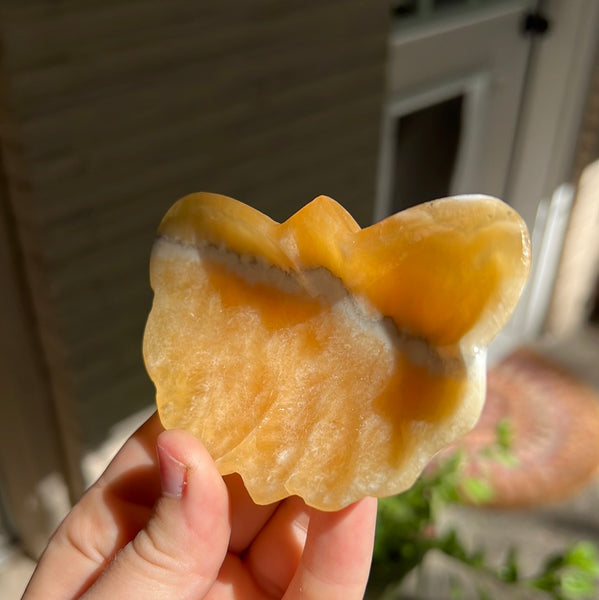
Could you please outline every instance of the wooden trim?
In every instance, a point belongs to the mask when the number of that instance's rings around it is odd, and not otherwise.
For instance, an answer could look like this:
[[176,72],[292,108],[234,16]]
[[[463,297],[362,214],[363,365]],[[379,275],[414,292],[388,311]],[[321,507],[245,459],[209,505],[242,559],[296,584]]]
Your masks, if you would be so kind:
[[0,171],[0,290],[0,414],[0,471],[2,475],[3,494],[10,523],[25,551],[32,557],[37,557],[43,549],[49,537],[70,506],[48,378],[31,308],[31,304],[20,266],[19,254],[3,171]]

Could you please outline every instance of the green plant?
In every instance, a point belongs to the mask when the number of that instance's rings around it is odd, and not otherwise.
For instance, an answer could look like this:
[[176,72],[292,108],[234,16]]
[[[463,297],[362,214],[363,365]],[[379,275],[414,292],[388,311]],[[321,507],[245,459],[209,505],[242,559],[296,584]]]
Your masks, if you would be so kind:
[[[470,502],[485,503],[492,499],[493,490],[484,479],[465,477],[462,471],[464,461],[461,453],[457,452],[434,469],[429,470],[407,491],[401,495],[380,499],[372,569],[366,598],[374,599],[392,597],[389,590],[397,587],[407,574],[421,563],[428,552],[437,550],[475,571],[481,578],[526,590],[535,590],[555,600],[581,600],[599,597],[599,550],[591,542],[579,542],[547,560],[536,575],[529,577],[522,576],[516,547],[511,549],[500,567],[490,565],[483,549],[469,551],[456,530],[439,531],[437,524],[440,511],[449,504],[461,503],[466,496]],[[482,451],[486,457],[512,465],[517,463],[511,452],[512,434],[508,421],[502,421],[497,426],[495,443]],[[481,588],[478,593],[481,600],[491,598],[487,589]],[[457,583],[451,591],[451,598],[462,597]]]

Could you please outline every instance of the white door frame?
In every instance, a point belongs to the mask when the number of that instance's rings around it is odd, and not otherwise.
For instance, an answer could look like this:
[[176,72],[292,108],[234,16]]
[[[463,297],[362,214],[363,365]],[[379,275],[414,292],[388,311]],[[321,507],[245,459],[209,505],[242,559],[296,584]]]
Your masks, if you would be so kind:
[[540,3],[542,12],[550,19],[550,28],[547,34],[535,39],[514,151],[514,156],[508,181],[506,199],[523,217],[532,230],[540,203],[551,198],[560,185],[570,182],[572,165],[591,71],[599,43],[599,2],[595,0],[547,0]]

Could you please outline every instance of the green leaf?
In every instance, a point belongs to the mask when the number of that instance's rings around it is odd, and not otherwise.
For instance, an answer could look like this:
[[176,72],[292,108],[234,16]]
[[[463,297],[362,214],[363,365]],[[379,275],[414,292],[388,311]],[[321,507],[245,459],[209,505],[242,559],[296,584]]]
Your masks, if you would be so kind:
[[[456,559],[465,564],[472,565],[472,561],[466,548],[459,537],[455,529],[451,529],[442,536],[438,538],[435,543],[435,547],[447,555]],[[476,555],[476,560],[478,560],[478,554]]]
[[564,598],[571,600],[589,600],[596,597],[595,594],[597,587],[594,577],[586,573],[579,571],[573,571],[564,574],[561,579],[560,588]]
[[480,587],[477,588],[477,593],[479,600],[493,600],[493,598],[489,591],[484,588]]
[[510,450],[501,447],[496,449],[496,450],[492,455],[493,460],[504,466],[508,468],[513,468],[519,465],[519,460],[517,456]]
[[498,574],[501,580],[510,583],[516,583],[519,579],[519,571],[516,548],[512,547],[508,553],[504,565],[500,569]]
[[476,504],[482,504],[490,502],[494,497],[494,491],[491,485],[483,479],[472,477],[467,477],[462,480],[461,484],[463,493],[472,502]]
[[578,567],[586,573],[599,578],[599,549],[593,543],[586,541],[581,541],[566,551],[564,558],[565,564]]
[[559,579],[553,571],[548,573],[543,573],[535,577],[527,582],[527,585],[532,588],[548,592],[552,592],[556,590],[559,586]]
[[561,600],[590,600],[598,597],[599,587],[599,551],[593,543],[582,541],[567,549],[562,553],[549,558],[545,563],[543,571],[536,577],[529,581],[529,585],[534,588],[547,591],[552,597]]
[[496,441],[499,447],[505,450],[510,450],[513,448],[514,438],[513,426],[509,418],[502,418],[497,424],[495,428]]

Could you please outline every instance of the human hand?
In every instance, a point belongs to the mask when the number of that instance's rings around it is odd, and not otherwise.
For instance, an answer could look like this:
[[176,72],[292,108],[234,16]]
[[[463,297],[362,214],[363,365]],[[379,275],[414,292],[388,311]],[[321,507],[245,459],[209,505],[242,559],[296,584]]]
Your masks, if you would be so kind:
[[272,505],[260,506],[253,504],[238,475],[221,477],[207,451],[199,441],[184,431],[164,431],[155,414],[125,444],[100,478],[71,511],[52,538],[25,592],[22,600],[107,599],[149,600],[250,599],[357,600],[362,598],[370,567],[377,502],[369,497],[339,512],[327,513],[308,508],[299,498],[293,497]]

